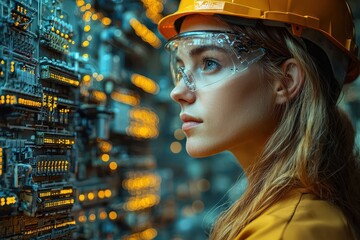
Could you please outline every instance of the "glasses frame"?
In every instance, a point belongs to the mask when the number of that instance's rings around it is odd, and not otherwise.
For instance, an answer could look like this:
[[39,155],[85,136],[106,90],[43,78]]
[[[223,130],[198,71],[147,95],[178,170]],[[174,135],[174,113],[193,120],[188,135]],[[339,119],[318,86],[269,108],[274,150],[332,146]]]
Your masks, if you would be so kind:
[[[172,54],[173,49],[178,49],[177,40],[182,39],[187,39],[193,37],[202,36],[202,38],[207,35],[213,37],[217,44],[226,45],[231,49],[234,54],[236,58],[234,64],[234,72],[238,73],[242,72],[246,70],[253,64],[259,61],[266,53],[265,48],[250,39],[246,34],[242,33],[236,33],[229,31],[224,31],[209,30],[205,31],[192,31],[181,33],[169,39],[165,45],[165,49]],[[175,86],[183,79],[185,84],[190,91],[194,92],[199,89],[196,86],[196,81],[192,74],[187,74],[184,67],[177,67],[176,69],[172,66],[172,62],[170,59],[170,64],[171,68],[173,81]],[[202,86],[203,88],[214,83],[210,83],[210,84]],[[250,55],[255,55],[249,59],[248,59]],[[241,68],[237,67],[241,65]],[[182,77],[179,79],[180,75]],[[246,56],[244,59],[244,55]]]

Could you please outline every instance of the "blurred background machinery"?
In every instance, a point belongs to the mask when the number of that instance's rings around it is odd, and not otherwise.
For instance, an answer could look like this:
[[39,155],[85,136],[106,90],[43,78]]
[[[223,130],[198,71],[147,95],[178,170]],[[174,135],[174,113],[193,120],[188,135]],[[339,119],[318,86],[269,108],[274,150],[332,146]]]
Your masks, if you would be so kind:
[[[156,25],[161,17],[176,10],[178,0],[0,0],[0,239],[191,239],[198,240],[205,239],[217,215],[240,195],[246,186],[246,181],[236,161],[227,153],[204,159],[196,160],[190,158],[183,147],[185,142],[178,117],[179,107],[169,99],[169,94],[172,88],[168,68],[168,54],[162,49],[165,41],[157,32]],[[360,80],[345,89],[341,105],[349,114],[358,130],[357,140],[360,146]],[[351,4],[357,26],[358,40],[360,39],[360,4],[352,0]]]

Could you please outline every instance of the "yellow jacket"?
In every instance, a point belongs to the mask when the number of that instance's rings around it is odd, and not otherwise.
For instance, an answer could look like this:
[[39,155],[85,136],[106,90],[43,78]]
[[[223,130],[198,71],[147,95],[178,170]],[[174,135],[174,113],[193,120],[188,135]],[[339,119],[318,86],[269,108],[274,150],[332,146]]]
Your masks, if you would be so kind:
[[327,202],[319,199],[315,196],[311,194],[298,190],[292,192],[290,196],[278,202],[266,210],[258,217],[246,226],[235,239],[238,240],[320,240],[354,240],[355,238],[347,221],[341,210]]

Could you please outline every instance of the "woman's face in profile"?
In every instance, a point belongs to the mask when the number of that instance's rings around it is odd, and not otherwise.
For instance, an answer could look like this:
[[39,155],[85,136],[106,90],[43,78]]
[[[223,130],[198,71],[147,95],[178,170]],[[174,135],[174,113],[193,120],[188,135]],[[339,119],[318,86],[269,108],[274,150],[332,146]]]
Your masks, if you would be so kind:
[[[187,137],[186,148],[188,153],[193,157],[204,157],[228,150],[234,153],[241,151],[245,148],[257,148],[263,145],[275,129],[276,119],[274,110],[275,93],[270,81],[264,78],[261,63],[252,64],[244,71],[234,74],[224,75],[225,71],[221,72],[219,65],[227,61],[223,51],[209,47],[205,48],[198,45],[187,45],[183,48],[179,45],[176,58],[182,69],[194,69],[196,65],[204,73],[199,81],[200,74],[193,74],[194,82],[205,81],[216,76],[220,76],[216,83],[191,91],[182,78],[176,85],[171,94],[172,99],[180,105],[181,109],[180,117],[183,122],[182,129]],[[181,26],[181,32],[212,30],[217,31],[230,31],[229,27],[212,16],[194,15],[185,18]]]

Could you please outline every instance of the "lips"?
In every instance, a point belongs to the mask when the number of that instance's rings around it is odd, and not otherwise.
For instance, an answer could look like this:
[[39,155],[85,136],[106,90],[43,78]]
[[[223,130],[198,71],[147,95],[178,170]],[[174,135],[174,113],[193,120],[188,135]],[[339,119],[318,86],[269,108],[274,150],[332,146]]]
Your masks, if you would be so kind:
[[192,129],[196,127],[202,123],[203,121],[200,119],[187,114],[182,114],[181,113],[180,118],[183,122],[182,129],[185,132],[187,132]]

